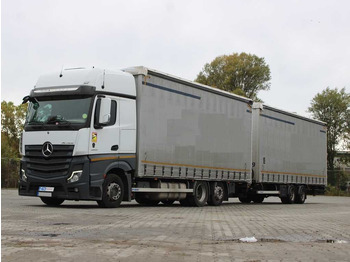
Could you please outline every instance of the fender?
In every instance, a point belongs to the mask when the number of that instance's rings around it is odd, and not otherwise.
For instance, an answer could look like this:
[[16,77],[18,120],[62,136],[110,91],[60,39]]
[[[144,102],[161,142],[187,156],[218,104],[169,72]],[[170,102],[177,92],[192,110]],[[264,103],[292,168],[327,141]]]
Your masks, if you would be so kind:
[[123,177],[121,177],[124,183],[125,187],[125,191],[123,200],[126,201],[131,201],[132,185],[132,177],[130,171],[134,170],[133,169],[130,164],[125,161],[117,161],[108,165],[105,170],[104,174],[108,174],[109,171],[113,169],[120,169],[124,171]]
[[133,169],[130,164],[125,161],[121,161],[117,160],[117,161],[110,163],[105,169],[104,174],[107,174],[110,170],[115,169],[122,169],[125,173],[128,172],[132,171]]

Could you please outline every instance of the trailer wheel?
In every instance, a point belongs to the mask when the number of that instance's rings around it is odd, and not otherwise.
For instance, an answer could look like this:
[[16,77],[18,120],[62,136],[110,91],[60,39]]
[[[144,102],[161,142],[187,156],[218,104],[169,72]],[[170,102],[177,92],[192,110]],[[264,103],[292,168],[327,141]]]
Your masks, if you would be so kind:
[[257,195],[253,196],[253,202],[259,204],[263,202],[265,198],[264,196],[260,195]]
[[208,199],[209,194],[209,190],[208,185],[206,182],[202,181],[195,181],[193,188],[193,194],[188,200],[190,205],[193,206],[201,207],[205,205]]
[[306,198],[306,190],[304,186],[299,186],[296,195],[295,199],[295,203],[299,204],[303,204],[305,202]]
[[41,201],[47,205],[50,206],[58,206],[62,204],[62,203],[66,200],[62,199],[47,197],[40,197]]
[[285,204],[293,204],[295,201],[296,196],[295,187],[292,185],[291,184],[288,188],[288,191],[287,196],[284,197],[280,197],[282,203]]
[[105,180],[103,184],[103,187],[102,200],[97,201],[97,202],[100,207],[107,208],[115,208],[121,205],[124,193],[124,187],[123,183],[121,179],[118,175],[114,174],[109,174]]
[[158,205],[159,201],[160,200],[152,200],[148,198],[147,198],[142,194],[136,194],[135,197],[136,202],[141,205],[146,206],[154,206]]
[[172,200],[166,199],[168,200],[161,200],[162,203],[167,206],[171,206],[175,201],[176,200]]
[[252,200],[251,196],[247,196],[243,197],[239,197],[239,201],[242,203],[247,204],[249,204]]
[[219,182],[214,182],[210,187],[210,196],[207,201],[208,205],[214,206],[218,206],[222,204],[224,197],[224,188],[223,183]]

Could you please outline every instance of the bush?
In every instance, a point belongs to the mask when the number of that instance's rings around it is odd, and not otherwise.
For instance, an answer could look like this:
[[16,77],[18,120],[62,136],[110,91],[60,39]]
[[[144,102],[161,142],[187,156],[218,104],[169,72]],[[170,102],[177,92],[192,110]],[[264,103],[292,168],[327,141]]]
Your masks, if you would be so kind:
[[350,192],[345,191],[343,190],[339,190],[334,186],[328,185],[326,188],[326,190],[325,195],[328,196],[346,196],[350,197]]

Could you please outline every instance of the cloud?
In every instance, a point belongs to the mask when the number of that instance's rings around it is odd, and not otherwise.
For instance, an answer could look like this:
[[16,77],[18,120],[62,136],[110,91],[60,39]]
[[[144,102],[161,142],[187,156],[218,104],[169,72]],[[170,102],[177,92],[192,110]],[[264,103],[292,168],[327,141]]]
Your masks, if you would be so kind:
[[249,52],[265,58],[271,69],[272,75],[272,83],[271,90],[260,94],[263,100],[273,106],[304,114],[313,96],[328,86],[333,87],[350,87],[349,78],[350,37],[348,30],[350,23],[348,12],[350,5],[348,1],[176,1],[34,1],[3,0],[2,8],[2,99],[19,103],[35,84],[36,80],[40,74],[59,69],[63,66],[94,66],[110,68],[123,68],[135,65],[144,65],[182,77],[193,80],[205,63],[209,62],[219,55],[237,52]]

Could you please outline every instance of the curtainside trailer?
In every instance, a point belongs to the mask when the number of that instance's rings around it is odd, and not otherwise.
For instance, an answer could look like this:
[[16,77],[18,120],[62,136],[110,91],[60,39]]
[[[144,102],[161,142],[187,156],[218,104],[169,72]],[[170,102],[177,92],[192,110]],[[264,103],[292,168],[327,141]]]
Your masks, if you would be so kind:
[[253,182],[249,193],[240,200],[243,202],[250,202],[251,198],[255,202],[262,202],[265,197],[276,195],[281,198],[282,203],[304,203],[308,194],[322,193],[327,182],[326,151],[327,143],[325,123],[258,103],[254,103],[252,108],[253,118],[252,126],[253,132],[252,140],[253,142],[252,154],[253,158],[252,167],[253,171],[252,180]]
[[242,203],[261,203],[266,197],[277,196],[285,203],[303,203],[308,193],[317,193],[323,190],[326,183],[326,131],[324,123],[303,117],[257,103],[249,99],[144,67],[134,67],[119,71],[79,68],[67,69],[51,74],[41,76],[31,93],[24,98],[24,103],[30,102],[20,147],[22,155],[20,172],[19,195],[38,196],[47,205],[59,205],[65,200],[95,200],[101,207],[118,207],[122,201],[136,200],[141,205],[157,205],[160,201],[167,206],[177,201],[186,206],[218,205],[232,197],[238,197]]

